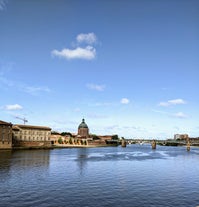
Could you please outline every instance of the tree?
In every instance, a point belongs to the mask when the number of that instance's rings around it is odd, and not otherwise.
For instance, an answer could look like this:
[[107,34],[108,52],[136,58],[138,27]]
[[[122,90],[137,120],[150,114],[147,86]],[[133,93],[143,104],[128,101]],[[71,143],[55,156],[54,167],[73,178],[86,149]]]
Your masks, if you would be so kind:
[[68,135],[68,136],[72,137],[72,134],[69,132],[62,132],[61,135],[64,136]]
[[119,138],[117,134],[112,136],[112,140],[118,140]]
[[61,137],[58,139],[58,142],[59,144],[63,144],[63,141]]
[[94,141],[95,140],[99,140],[100,139],[97,135],[93,134],[91,135]]
[[69,144],[73,144],[73,141],[71,137],[69,140]]

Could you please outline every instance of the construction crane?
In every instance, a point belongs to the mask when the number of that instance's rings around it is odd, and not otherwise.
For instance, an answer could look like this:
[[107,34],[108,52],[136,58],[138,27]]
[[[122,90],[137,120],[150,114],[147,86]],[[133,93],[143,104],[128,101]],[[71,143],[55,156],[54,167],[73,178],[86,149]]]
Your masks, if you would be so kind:
[[18,117],[14,117],[21,120],[24,122],[24,126],[27,121],[28,123],[28,120],[24,118]]

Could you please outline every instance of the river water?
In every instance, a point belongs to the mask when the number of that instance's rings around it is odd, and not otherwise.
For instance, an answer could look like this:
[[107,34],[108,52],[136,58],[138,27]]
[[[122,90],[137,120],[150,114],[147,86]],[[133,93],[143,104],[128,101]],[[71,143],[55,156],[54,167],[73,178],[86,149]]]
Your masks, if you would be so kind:
[[152,150],[150,145],[129,145],[125,148],[120,147],[92,148],[56,149],[52,150],[29,150],[7,151],[0,151],[0,206],[4,207],[9,206],[30,207],[56,207],[79,207],[156,207],[194,207],[199,206],[199,148],[191,148],[191,152],[187,152],[185,147],[171,147],[157,146],[157,150]]

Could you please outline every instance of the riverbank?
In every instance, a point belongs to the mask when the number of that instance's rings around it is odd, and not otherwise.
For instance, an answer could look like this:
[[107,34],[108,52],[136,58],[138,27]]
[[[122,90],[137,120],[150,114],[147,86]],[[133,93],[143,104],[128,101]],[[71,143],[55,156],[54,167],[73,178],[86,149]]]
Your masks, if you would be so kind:
[[22,146],[24,147],[14,147],[10,149],[3,149],[6,150],[25,150],[40,149],[54,149],[69,148],[91,148],[106,147],[111,147],[115,146],[115,147],[119,145],[111,144],[93,144],[83,145],[67,144],[57,144],[59,145],[45,146],[46,147],[42,146],[33,146],[29,147],[31,146],[26,147]]
[[94,148],[101,147],[105,147],[116,146],[114,145],[109,145],[105,144],[97,145],[75,145],[67,144],[69,145],[65,144],[62,145],[63,144],[61,144],[59,145],[54,145],[53,148]]

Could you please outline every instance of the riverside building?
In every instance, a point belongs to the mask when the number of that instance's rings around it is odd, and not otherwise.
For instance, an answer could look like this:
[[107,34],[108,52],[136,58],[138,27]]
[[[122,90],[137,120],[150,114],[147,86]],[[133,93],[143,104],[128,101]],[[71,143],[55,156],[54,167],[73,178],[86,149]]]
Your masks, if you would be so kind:
[[82,119],[82,121],[78,127],[78,136],[77,134],[78,138],[85,138],[83,139],[88,138],[89,138],[89,129],[86,123],[85,124],[85,119]]
[[174,140],[180,139],[181,140],[188,140],[189,139],[189,135],[187,134],[175,134],[174,136]]
[[16,124],[18,125],[13,125],[13,143],[15,147],[50,147],[51,145],[50,137],[51,135],[51,128],[43,126],[22,125],[20,125]]
[[11,123],[5,122],[0,120],[0,149],[11,149],[12,147],[12,125]]

